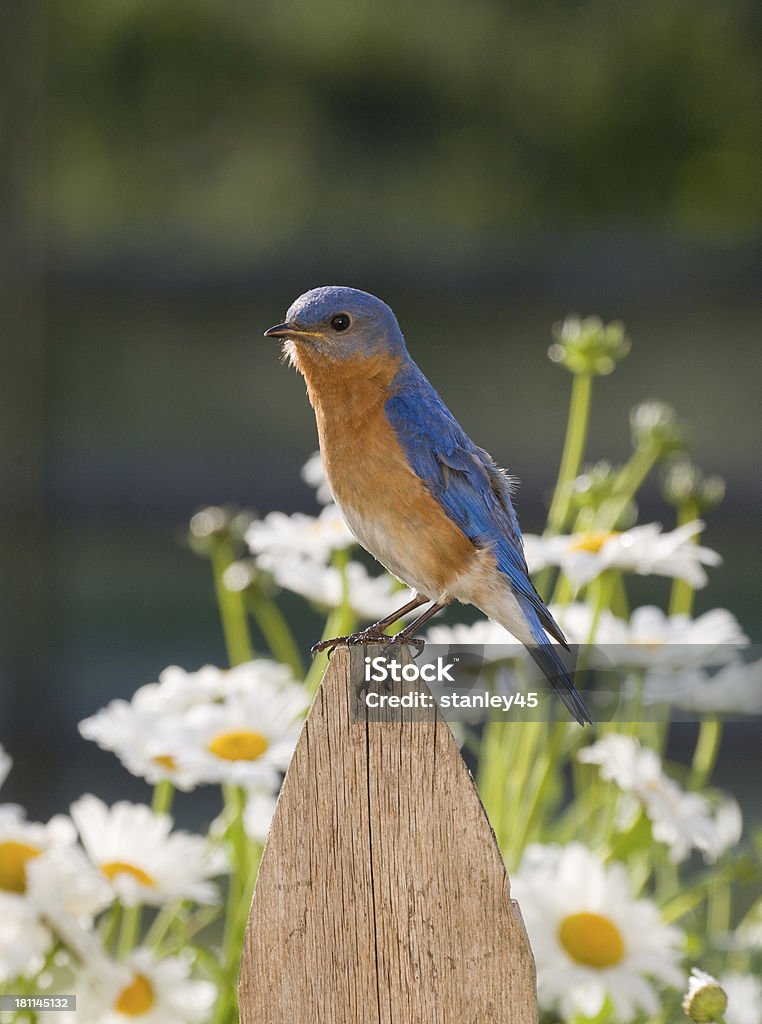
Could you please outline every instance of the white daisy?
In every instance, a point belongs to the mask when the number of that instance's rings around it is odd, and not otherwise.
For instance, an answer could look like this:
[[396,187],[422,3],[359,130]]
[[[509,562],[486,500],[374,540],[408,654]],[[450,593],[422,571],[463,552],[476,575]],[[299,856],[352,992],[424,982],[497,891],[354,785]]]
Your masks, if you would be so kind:
[[720,799],[715,811],[713,835],[705,855],[705,860],[714,861],[738,844],[743,834],[743,818],[740,806],[733,796],[726,795]]
[[603,778],[612,781],[631,799],[620,805],[619,826],[624,829],[632,821],[632,812],[640,803],[651,822],[654,840],[667,844],[673,862],[684,860],[693,848],[699,849],[707,860],[714,860],[739,840],[742,826],[738,805],[727,800],[721,804],[716,816],[709,801],[702,794],[686,792],[673,780],[664,774],[660,757],[655,751],[644,747],[634,738],[616,734],[610,734],[578,752],[579,762],[598,765]]
[[228,669],[222,669],[208,664],[196,672],[188,672],[176,666],[170,666],[160,674],[158,683],[147,684],[137,691],[132,700],[141,707],[184,711],[198,705],[222,699],[233,694],[254,690],[260,686],[287,686],[295,680],[289,666],[264,658],[259,658]]
[[271,792],[260,790],[247,793],[243,822],[246,833],[253,841],[263,845],[268,835],[274,813],[277,800],[277,796]]
[[26,821],[22,809],[12,805],[0,806],[0,893],[24,895],[28,884],[27,869],[30,862],[55,847],[73,845],[76,839],[76,832],[70,820],[62,815],[55,815],[46,825]]
[[246,533],[246,541],[254,556],[267,555],[270,559],[300,555],[323,565],[328,563],[334,551],[342,550],[353,546],[358,542],[347,526],[336,505],[330,504],[323,509],[318,517],[297,513],[290,515],[276,511],[269,513],[262,521],[252,523]]
[[27,898],[42,916],[55,926],[69,918],[85,928],[90,927],[95,917],[113,901],[114,892],[104,876],[93,865],[78,846],[65,845],[52,848],[27,863]]
[[735,972],[728,972],[720,976],[720,983],[728,998],[727,1009],[725,1015],[726,1024],[762,1024],[762,979],[754,975]]
[[622,640],[612,642],[623,645],[626,649],[612,652],[618,663],[649,669],[660,668],[669,671],[680,671],[692,666],[714,666],[727,663],[738,657],[739,650],[749,642],[734,616],[723,608],[707,612],[695,619],[687,615],[668,616],[656,606],[644,606],[635,609],[623,632]]
[[489,619],[480,619],[468,625],[459,623],[451,625],[441,624],[435,624],[427,630],[426,639],[429,644],[447,646],[484,646],[488,644],[512,644],[513,639],[510,633],[497,623]]
[[259,692],[267,692],[274,700],[277,693],[289,698],[296,698],[302,691],[301,684],[297,684],[292,671],[287,665],[265,658],[259,658],[222,671],[221,698],[239,695],[243,696]]
[[110,884],[116,897],[126,906],[142,904],[161,905],[171,899],[193,899],[202,903],[214,903],[218,897],[217,887],[209,880],[225,870],[224,856],[220,850],[212,848],[206,838],[179,831],[172,833],[172,818],[168,815],[155,813],[145,805],[119,802],[109,808],[95,796],[86,794],[72,805],[71,812],[87,854]]
[[0,743],[0,787],[2,786],[9,773],[12,766],[12,759]]
[[[324,608],[336,608],[344,601],[344,579],[340,570],[332,566],[323,566],[309,559],[296,555],[282,558],[263,555],[257,560],[261,566],[271,572],[279,586],[298,594]],[[357,562],[349,562],[345,570],[348,601],[352,610],[362,618],[375,620],[390,614],[409,600],[411,596],[410,592],[399,590],[391,576],[387,574],[371,577],[364,566]]]
[[178,666],[172,665],[162,671],[157,682],[153,682],[140,687],[133,696],[132,703],[142,709],[184,711],[191,707],[221,698],[225,695],[226,671],[212,665],[206,665],[194,672],[189,672]]
[[736,648],[748,646],[749,640],[734,615],[725,609],[714,609],[694,618],[688,615],[680,614],[669,616],[656,606],[643,606],[635,609],[631,615],[625,643],[649,650],[667,645],[701,646],[711,649],[711,654],[704,654],[702,664],[720,664],[737,657]]
[[197,782],[212,783],[229,782],[249,788],[277,788],[280,773],[285,771],[292,755],[301,726],[301,717],[309,704],[303,688],[295,684],[284,686],[259,687],[255,690],[236,693],[222,703],[202,705],[189,710],[173,733],[168,748],[179,769]]
[[683,976],[679,967],[682,932],[661,922],[657,905],[647,899],[633,899],[626,870],[622,864],[605,865],[583,844],[573,843],[565,847],[535,845],[528,847],[512,883],[513,895],[518,899],[534,952],[538,974],[538,994],[542,1007],[558,1009],[563,1019],[570,1020],[577,1014],[592,1018],[602,1011],[607,997],[611,1000],[617,1019],[625,1024],[640,1011],[655,1015],[661,1002],[652,981],[680,986]]
[[[749,643],[734,616],[724,609],[715,609],[694,619],[686,615],[668,616],[656,606],[645,606],[635,609],[629,622],[616,617],[606,608],[597,614],[587,603],[573,602],[566,605],[551,605],[549,609],[570,643],[582,645],[592,643],[600,649],[598,659],[592,651],[592,663],[614,664],[619,667],[662,668],[677,671],[693,665],[711,666],[725,663],[737,657],[739,649]],[[496,657],[506,658],[516,656],[509,646],[519,644],[509,632],[495,622],[483,619],[469,625],[435,625],[428,630],[427,638],[430,643],[452,646],[483,646],[500,652]]]
[[194,775],[181,767],[169,751],[171,740],[175,733],[176,722],[182,719],[183,712],[157,705],[150,707],[136,695],[131,702],[117,699],[91,717],[79,723],[79,731],[83,737],[96,742],[100,748],[115,753],[128,771],[153,785],[167,780],[181,790],[192,790],[196,783]]
[[553,604],[549,606],[551,613],[563,631],[569,643],[579,645],[596,644],[600,646],[623,643],[626,630],[626,623],[616,617],[607,609],[601,609],[595,621],[595,611],[592,606],[582,602],[571,602],[567,604]]
[[705,527],[702,521],[694,521],[665,534],[660,523],[653,523],[637,526],[625,532],[609,531],[596,531],[544,538],[534,535],[524,535],[525,551],[529,568],[533,572],[549,565],[559,566],[576,588],[583,586],[607,569],[614,568],[642,575],[657,575],[683,579],[695,588],[704,587],[708,579],[703,565],[717,566],[722,562],[717,552],[693,543],[693,539]]
[[44,964],[45,956],[52,944],[53,938],[48,928],[41,923],[34,907],[25,900],[0,890],[0,983],[11,981],[20,976],[32,977],[38,973]]
[[457,647],[469,647],[473,646],[489,648],[491,660],[514,658],[520,655],[523,647],[504,627],[489,619],[481,619],[469,625],[459,624],[452,625],[434,624],[427,632],[426,637],[428,644]]
[[149,684],[139,689],[130,701],[116,700],[79,725],[80,733],[87,739],[95,741],[101,748],[114,752],[129,771],[153,784],[166,780],[183,790],[192,790],[199,781],[197,774],[175,758],[173,751],[186,714],[191,708],[221,702],[225,696],[253,692],[263,687],[268,695],[275,688],[292,687],[296,684],[288,667],[268,659],[257,659],[226,671],[209,665],[196,672],[189,673],[173,665],[162,672],[157,683]]
[[691,666],[713,666],[727,663],[737,658],[739,650],[750,642],[734,616],[724,609],[714,609],[695,618],[683,614],[670,616],[655,606],[640,606],[633,611],[628,622],[615,616],[607,609],[601,609],[594,627],[594,610],[589,604],[573,603],[566,606],[552,606],[550,610],[570,640],[576,643],[592,643],[603,649],[603,653],[617,665],[642,668],[662,668],[669,671],[678,671]]
[[100,964],[97,972],[83,973],[78,979],[77,1020],[85,1024],[127,1024],[132,1021],[141,1024],[202,1024],[209,1019],[217,994],[216,986],[211,981],[191,979],[188,961],[182,957],[173,957],[157,960],[151,951],[141,948],[132,952],[126,962],[121,964],[111,961]]
[[320,451],[318,450],[312,454],[302,468],[301,473],[302,479],[315,490],[317,500],[322,504],[327,505],[333,501],[333,496],[326,479]]
[[682,673],[665,675],[661,672],[651,672],[645,678],[643,692],[644,701],[648,703],[666,703],[690,713],[712,715],[762,715],[762,661],[745,663],[738,661],[721,667],[714,675],[695,669]]
[[[34,973],[42,966],[40,958],[51,943],[51,929],[65,940],[83,933],[83,929],[91,927],[94,917],[113,900],[110,888],[75,844],[76,831],[71,820],[59,814],[46,825],[24,821],[22,808],[7,806],[0,808],[0,981],[4,970],[15,969],[21,960],[28,961],[28,971]],[[14,929],[19,934],[19,947],[13,946]],[[14,948],[4,949],[7,941]]]

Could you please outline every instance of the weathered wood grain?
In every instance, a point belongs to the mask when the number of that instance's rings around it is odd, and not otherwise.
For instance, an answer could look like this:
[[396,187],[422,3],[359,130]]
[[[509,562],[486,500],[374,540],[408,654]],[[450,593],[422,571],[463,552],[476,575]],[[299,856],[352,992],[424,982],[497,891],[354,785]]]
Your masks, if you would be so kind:
[[353,720],[351,705],[352,679],[360,679],[363,649],[337,649],[302,732],[281,793],[262,862],[246,935],[239,988],[242,1024],[326,1023],[331,1024],[533,1024],[536,1020],[535,971],[531,951],[495,840],[470,776],[447,725],[435,714],[430,721],[412,720],[416,712],[383,724]]

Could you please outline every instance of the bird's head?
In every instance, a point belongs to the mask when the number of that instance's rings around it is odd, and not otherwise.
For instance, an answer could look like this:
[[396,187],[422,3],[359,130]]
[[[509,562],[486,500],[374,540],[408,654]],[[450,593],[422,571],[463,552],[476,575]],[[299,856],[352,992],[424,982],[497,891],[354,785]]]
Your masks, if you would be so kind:
[[303,294],[288,309],[285,321],[267,330],[264,336],[284,338],[284,353],[299,366],[299,354],[308,354],[312,360],[332,362],[383,355],[403,356],[405,352],[405,343],[394,313],[384,302],[370,294],[354,288],[337,286],[315,288]]

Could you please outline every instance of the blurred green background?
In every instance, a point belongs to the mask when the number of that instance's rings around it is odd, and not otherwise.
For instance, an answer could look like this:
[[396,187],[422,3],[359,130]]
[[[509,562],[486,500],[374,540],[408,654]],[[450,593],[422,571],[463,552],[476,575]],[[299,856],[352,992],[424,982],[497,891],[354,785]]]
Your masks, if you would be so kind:
[[[302,384],[261,336],[300,292],[322,283],[350,284],[380,294],[395,308],[414,354],[466,428],[522,481],[518,506],[524,529],[539,531],[560,455],[570,380],[545,358],[552,323],[571,311],[624,319],[633,340],[633,353],[595,392],[591,457],[624,458],[628,449],[627,409],[649,395],[673,401],[688,424],[697,461],[727,479],[728,495],[704,537],[726,557],[697,607],[729,606],[758,641],[760,286],[762,282],[762,8],[752,0],[581,0],[577,2],[245,2],[200,0],[32,0],[4,6],[0,56],[0,257],[5,391],[0,406],[2,636],[0,737],[17,761],[5,794],[44,817],[94,782],[102,795],[141,793],[112,758],[79,740],[74,723],[116,695],[126,696],[170,662],[189,668],[225,660],[207,570],[180,542],[190,512],[212,501],[309,511],[312,499],[297,472],[317,442]],[[652,481],[643,500],[642,515],[673,522]],[[753,752],[740,742],[733,771]],[[304,644],[313,639],[307,618],[299,625]],[[664,601],[665,587],[643,594]]]

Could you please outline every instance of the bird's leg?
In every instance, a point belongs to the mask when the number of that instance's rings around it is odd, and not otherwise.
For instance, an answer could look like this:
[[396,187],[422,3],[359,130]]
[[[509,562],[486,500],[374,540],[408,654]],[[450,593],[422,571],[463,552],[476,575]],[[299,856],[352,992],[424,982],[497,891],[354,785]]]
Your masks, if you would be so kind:
[[389,646],[409,643],[417,647],[419,654],[426,642],[421,638],[416,638],[414,635],[420,627],[430,620],[435,615],[446,607],[446,604],[434,602],[429,608],[420,615],[411,623],[389,639]]
[[323,640],[315,644],[311,649],[311,654],[314,655],[325,650],[332,650],[340,644],[346,644],[359,645],[364,643],[383,642],[388,642],[390,638],[383,633],[384,629],[411,611],[426,603],[430,599],[417,595],[413,599],[395,611],[362,630],[349,635]]

